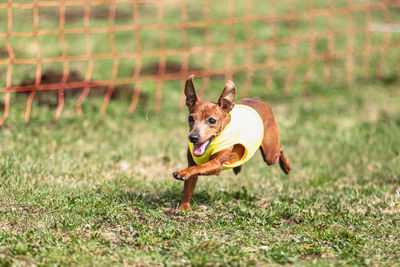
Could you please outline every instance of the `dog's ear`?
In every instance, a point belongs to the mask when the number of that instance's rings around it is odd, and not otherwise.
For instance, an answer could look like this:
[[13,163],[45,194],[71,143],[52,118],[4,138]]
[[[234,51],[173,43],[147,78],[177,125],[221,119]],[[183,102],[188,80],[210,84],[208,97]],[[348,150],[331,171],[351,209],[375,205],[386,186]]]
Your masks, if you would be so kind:
[[218,101],[219,106],[227,112],[229,112],[233,109],[234,105],[234,101],[236,97],[236,88],[234,83],[230,80],[225,84],[225,86],[221,95]]
[[189,109],[191,109],[194,105],[199,99],[199,98],[196,93],[195,90],[193,82],[194,75],[192,73],[187,79],[185,85],[185,90],[186,100],[186,104]]

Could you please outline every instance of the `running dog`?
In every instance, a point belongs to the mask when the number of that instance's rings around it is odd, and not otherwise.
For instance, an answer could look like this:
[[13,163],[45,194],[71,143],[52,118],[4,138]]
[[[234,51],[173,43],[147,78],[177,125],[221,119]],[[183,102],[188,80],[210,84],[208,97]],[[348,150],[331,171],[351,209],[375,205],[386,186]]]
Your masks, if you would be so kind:
[[184,180],[184,187],[182,201],[179,210],[190,210],[190,201],[196,185],[199,175],[219,175],[223,170],[232,169],[237,175],[245,163],[260,149],[263,159],[269,166],[279,161],[281,169],[288,175],[291,169],[290,164],[283,153],[279,138],[278,127],[271,109],[269,105],[258,98],[244,98],[235,103],[236,93],[236,87],[232,81],[227,82],[217,103],[200,100],[194,88],[193,80],[194,74],[187,78],[185,85],[186,104],[189,110],[188,122],[190,127],[188,138],[189,142],[187,154],[188,168],[172,173],[175,179]]

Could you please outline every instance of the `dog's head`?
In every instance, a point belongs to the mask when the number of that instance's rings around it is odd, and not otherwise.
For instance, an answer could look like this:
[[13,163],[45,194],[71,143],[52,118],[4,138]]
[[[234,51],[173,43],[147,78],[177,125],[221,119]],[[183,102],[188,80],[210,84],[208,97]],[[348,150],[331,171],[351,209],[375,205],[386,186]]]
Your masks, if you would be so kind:
[[190,130],[188,138],[193,144],[193,154],[196,156],[200,156],[204,154],[213,139],[223,130],[230,120],[230,112],[234,106],[234,101],[236,97],[236,89],[234,84],[231,80],[227,82],[217,103],[200,100],[195,90],[193,82],[193,75],[190,75],[186,81],[185,86],[186,104],[189,110],[188,123],[189,121]]

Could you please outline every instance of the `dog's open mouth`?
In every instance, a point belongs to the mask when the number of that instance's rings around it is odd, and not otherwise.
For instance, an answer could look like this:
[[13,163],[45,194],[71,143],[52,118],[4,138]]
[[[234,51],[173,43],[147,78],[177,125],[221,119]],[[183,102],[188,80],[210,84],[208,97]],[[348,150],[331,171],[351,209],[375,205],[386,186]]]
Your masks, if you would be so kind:
[[202,143],[199,143],[193,144],[193,154],[198,157],[202,156],[207,150],[214,137],[214,136]]

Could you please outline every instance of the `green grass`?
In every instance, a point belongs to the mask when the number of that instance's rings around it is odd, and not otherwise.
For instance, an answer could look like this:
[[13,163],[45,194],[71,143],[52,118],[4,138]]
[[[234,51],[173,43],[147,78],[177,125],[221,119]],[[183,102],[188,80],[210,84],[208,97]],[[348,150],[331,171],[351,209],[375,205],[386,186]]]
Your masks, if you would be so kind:
[[[129,96],[110,101],[106,118],[100,115],[101,97],[89,97],[83,104],[84,116],[78,117],[75,111],[76,98],[69,98],[58,123],[51,122],[56,108],[38,103],[40,93],[36,94],[29,125],[23,123],[27,95],[12,93],[9,118],[0,129],[0,265],[190,265],[197,266],[210,265],[319,265],[325,266],[350,265],[396,266],[400,261],[400,104],[399,80],[396,71],[398,50],[389,50],[381,77],[376,79],[376,66],[381,54],[371,54],[370,77],[361,78],[362,57],[354,56],[355,77],[352,84],[344,86],[346,66],[344,59],[332,61],[332,81],[327,85],[322,80],[324,64],[315,64],[315,74],[306,90],[303,86],[303,79],[308,69],[307,65],[296,66],[291,94],[282,93],[288,68],[275,68],[273,87],[266,93],[265,80],[269,70],[255,71],[249,96],[259,96],[271,105],[279,124],[281,141],[286,155],[292,166],[292,174],[285,176],[278,166],[267,167],[258,153],[236,177],[230,170],[219,176],[200,177],[189,212],[177,212],[183,184],[173,179],[171,173],[186,166],[187,111],[177,109],[182,90],[180,81],[165,82],[163,89],[163,113],[153,114],[155,82],[142,83],[143,96],[134,115],[128,117]],[[29,38],[11,37],[10,41],[18,58],[35,58],[35,50]],[[61,56],[59,38],[43,36],[39,38],[43,56]],[[116,45],[119,52],[134,52],[136,48],[132,32],[116,33]],[[54,16],[59,9],[41,7],[39,29],[58,29]],[[30,32],[32,25],[20,21],[32,19],[31,10],[13,10],[14,30]],[[83,35],[66,35],[68,54],[77,55],[85,52]],[[35,66],[14,65],[13,85],[35,76]],[[107,34],[92,34],[91,43],[94,54],[109,53]],[[110,78],[110,60],[99,60],[94,63],[93,80]],[[157,23],[155,4],[145,2],[141,7],[141,24]],[[206,90],[207,99],[217,100],[225,80],[214,76]],[[131,5],[117,5],[117,25],[132,24]],[[201,2],[192,0],[187,2],[189,20],[203,20]],[[135,66],[135,60],[121,59],[117,78],[131,77]],[[177,49],[182,48],[182,39],[176,31],[166,31],[166,48]],[[213,45],[227,41],[226,27],[217,25],[210,30]],[[254,22],[254,38],[261,40],[271,38],[271,31],[265,23]],[[92,9],[91,27],[106,27],[109,21],[100,16],[104,5]],[[190,47],[204,45],[205,39],[201,29],[188,29]],[[158,32],[146,32],[140,36],[147,44],[144,50],[158,49]],[[174,3],[165,10],[165,23],[178,23],[180,6]],[[264,62],[273,50],[268,46],[254,49],[253,63]],[[210,12],[210,18],[224,18],[226,3],[220,0]],[[204,53],[191,56],[189,62],[190,69],[204,68]],[[246,41],[246,25],[237,23],[235,27],[235,42]],[[243,94],[246,73],[234,73],[234,80],[237,85],[239,97]],[[233,66],[243,64],[247,49],[236,49],[233,56]],[[290,58],[287,44],[276,47],[275,60]],[[224,66],[226,53],[213,53],[212,68]],[[307,21],[296,21],[296,34],[309,34],[310,28]],[[84,76],[87,66],[86,62],[72,62],[68,67]],[[298,43],[297,57],[308,57],[310,42]],[[272,15],[262,2],[254,1],[253,13]],[[286,37],[291,33],[287,23],[279,23],[276,35]],[[235,1],[235,16],[245,16],[245,2]],[[335,43],[336,52],[346,49],[347,38],[337,37]],[[277,15],[287,14],[290,1],[279,1]],[[327,40],[316,40],[317,54],[326,53]],[[325,17],[315,20],[317,32],[328,29]],[[346,29],[346,20],[337,15],[333,21],[338,29]],[[43,70],[62,71],[62,64],[43,64]],[[66,21],[66,28],[83,27],[83,20]],[[0,65],[0,88],[5,85],[6,65]],[[373,33],[372,45],[381,45],[383,33]],[[354,36],[356,47],[363,47],[365,35]],[[371,12],[373,22],[383,23],[380,12]],[[143,60],[143,69],[158,61],[157,57]],[[391,13],[392,22],[398,22],[400,13],[394,8]],[[296,0],[296,10],[303,13],[308,7]],[[181,54],[167,58],[167,63],[181,61]],[[355,25],[363,24],[365,19],[361,13],[355,19]],[[6,21],[0,19],[0,32],[7,29]],[[325,1],[315,1],[316,8],[325,8]],[[334,0],[335,6],[346,6],[346,1]],[[82,12],[75,8],[67,7],[67,13]],[[199,89],[203,81],[196,77],[195,83]],[[0,38],[0,52],[5,44]],[[6,58],[8,53],[0,53],[0,58]],[[0,17],[7,15],[0,9]],[[398,40],[397,34],[391,40]]]
[[267,167],[258,154],[247,164],[238,177],[228,170],[220,176],[200,177],[193,200],[191,212],[177,212],[183,183],[173,179],[171,173],[185,166],[186,110],[178,111],[173,109],[158,115],[140,110],[132,116],[125,115],[128,101],[112,101],[107,118],[99,115],[101,99],[90,99],[84,106],[85,115],[78,118],[74,112],[74,102],[69,102],[59,123],[50,123],[54,110],[35,104],[33,117],[28,127],[22,123],[23,95],[15,101],[10,118],[0,131],[0,263],[4,265],[17,263],[26,264],[74,264],[205,265],[258,265],[281,264],[308,265],[397,265],[400,259],[399,252],[400,164],[400,113],[398,84],[386,85],[379,82],[356,85],[352,88],[320,88],[308,96],[273,98],[267,100],[272,106],[280,126],[280,134],[285,152],[292,165],[293,171],[289,176],[283,175],[278,166]]

